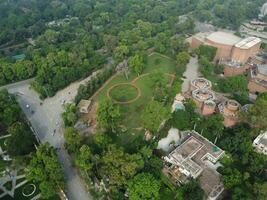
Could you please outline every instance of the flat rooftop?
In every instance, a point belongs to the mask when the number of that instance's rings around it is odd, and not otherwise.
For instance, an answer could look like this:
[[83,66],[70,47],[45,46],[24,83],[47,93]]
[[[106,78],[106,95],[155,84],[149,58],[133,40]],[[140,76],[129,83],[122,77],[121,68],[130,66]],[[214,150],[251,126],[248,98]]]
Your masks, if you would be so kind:
[[215,93],[210,90],[206,89],[197,89],[193,91],[192,94],[193,98],[194,98],[199,101],[201,102],[208,101],[214,101],[215,99]]
[[[208,140],[196,132],[194,131],[186,131],[182,133],[184,137],[180,145],[174,150],[166,157],[164,158],[167,162],[173,164],[169,167],[164,166],[169,173],[175,181],[185,182],[185,177],[191,177],[199,179],[200,185],[207,195],[208,196],[214,198],[221,194],[222,191],[224,190],[223,185],[220,181],[220,174],[216,170],[217,166],[221,166],[217,161],[224,155],[224,151]],[[184,176],[181,176],[182,173]],[[176,172],[179,171],[179,173]]]
[[194,131],[189,131],[187,136],[188,138],[179,146],[173,151],[169,154],[168,158],[174,159],[175,163],[182,166],[184,169],[188,170],[193,177],[196,178],[201,172],[205,167],[204,160],[209,159],[211,159],[216,162],[224,153],[224,151]]
[[232,45],[232,46],[241,41],[242,39],[239,37],[231,33],[224,32],[218,31],[219,32],[214,32],[207,36],[207,39],[214,42],[227,45]]
[[267,64],[263,65],[258,65],[257,68],[259,73],[265,75],[267,75]]
[[211,81],[208,80],[204,78],[198,78],[191,80],[191,85],[192,85],[198,89],[210,89],[212,86]]
[[261,40],[259,38],[253,37],[250,37],[246,38],[237,43],[235,46],[241,49],[248,49],[254,46],[259,43],[261,43]]

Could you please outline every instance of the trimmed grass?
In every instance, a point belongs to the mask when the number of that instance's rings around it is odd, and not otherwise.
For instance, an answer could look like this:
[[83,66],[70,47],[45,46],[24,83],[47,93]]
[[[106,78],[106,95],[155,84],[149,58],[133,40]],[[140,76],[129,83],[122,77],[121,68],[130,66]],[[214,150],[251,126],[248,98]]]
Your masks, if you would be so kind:
[[117,101],[121,102],[125,102],[129,101],[133,99],[138,95],[138,91],[134,86],[130,85],[117,85],[119,86],[115,86],[110,92],[110,94],[111,98]]
[[[171,74],[175,74],[176,66],[175,61],[169,58],[168,58],[156,53],[148,57],[148,61],[142,74],[146,74],[149,73],[149,75],[141,77],[135,82],[136,86],[140,88],[141,92],[141,97],[133,103],[124,105],[120,105],[120,108],[122,116],[122,122],[121,124],[128,128],[125,133],[118,133],[118,135],[114,134],[113,138],[117,144],[125,147],[126,149],[137,148],[136,145],[142,141],[144,130],[139,130],[142,126],[140,116],[142,112],[146,106],[151,100],[153,95],[153,82],[152,78],[154,72],[159,72]],[[122,75],[118,75],[112,80],[95,96],[93,100],[98,101],[103,100],[107,98],[107,93],[108,89],[117,84],[124,83],[131,83],[136,77],[132,72],[128,80]],[[166,85],[172,78],[166,75]],[[130,91],[125,91],[128,89],[124,88],[124,95],[132,92]]]

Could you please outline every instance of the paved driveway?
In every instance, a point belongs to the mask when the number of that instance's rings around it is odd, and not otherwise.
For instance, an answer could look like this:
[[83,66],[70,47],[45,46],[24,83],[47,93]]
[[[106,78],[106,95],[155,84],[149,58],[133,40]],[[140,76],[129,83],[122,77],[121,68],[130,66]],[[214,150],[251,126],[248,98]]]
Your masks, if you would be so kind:
[[191,79],[192,80],[198,78],[199,74],[198,69],[199,68],[198,61],[197,57],[192,57],[191,56],[190,61],[187,65],[187,66],[186,70],[183,75],[185,78],[183,79],[184,81],[182,85],[182,91],[183,93],[188,91],[189,89]]
[[[93,199],[87,191],[82,181],[78,175],[76,169],[71,166],[71,163],[68,155],[65,151],[63,147],[64,143],[63,132],[63,122],[61,118],[61,113],[64,111],[62,103],[63,101],[68,102],[72,102],[77,93],[77,90],[80,84],[84,83],[92,77],[89,77],[81,81],[72,84],[66,88],[57,93],[54,97],[48,98],[41,103],[37,93],[30,89],[30,81],[25,81],[5,86],[9,92],[17,95],[17,99],[19,104],[26,115],[41,142],[48,142],[56,148],[60,148],[58,155],[59,159],[63,166],[64,172],[67,182],[66,194],[70,200],[84,200]],[[92,76],[94,75],[99,72],[95,72]]]

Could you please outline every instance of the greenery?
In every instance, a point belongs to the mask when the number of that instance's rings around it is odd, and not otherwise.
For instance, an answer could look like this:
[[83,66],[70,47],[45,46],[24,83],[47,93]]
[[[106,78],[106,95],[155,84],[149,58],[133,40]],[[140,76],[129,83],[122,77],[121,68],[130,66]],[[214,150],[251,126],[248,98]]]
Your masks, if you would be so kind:
[[89,99],[101,86],[111,75],[113,72],[113,70],[111,69],[104,69],[103,72],[102,72],[89,80],[85,85],[80,85],[78,89],[78,92],[75,98],[75,101],[77,105],[82,99]]
[[16,101],[15,96],[11,95],[5,90],[1,90],[0,93],[0,129],[1,135],[5,135],[10,134],[11,136],[6,139],[7,143],[6,149],[11,156],[24,156],[35,150],[34,149],[34,144],[36,144],[35,138],[30,128],[26,122],[26,119]]
[[52,147],[47,143],[39,146],[36,152],[37,153],[32,154],[30,162],[28,166],[27,167],[27,178],[29,181],[33,181],[34,183],[38,183],[42,196],[42,198],[47,199],[54,196],[62,189],[64,189],[64,184],[65,186],[62,168],[57,159],[57,155],[55,149]]
[[114,132],[117,128],[121,117],[120,110],[118,106],[113,104],[111,100],[105,100],[107,101],[102,101],[99,105],[97,111],[97,119],[98,125],[99,127],[107,130],[111,130]]
[[153,133],[156,133],[160,127],[160,125],[165,121],[163,120],[167,120],[169,115],[169,111],[160,103],[156,101],[151,101],[144,110],[141,117],[143,124],[144,128],[147,129]]
[[142,169],[144,165],[144,161],[142,159],[141,155],[137,154],[134,154],[130,155],[122,151],[124,150],[114,145],[110,145],[104,153],[102,159],[100,169],[101,173],[103,177],[107,177],[109,179],[109,183],[111,186],[119,186],[117,187],[125,186],[127,183],[127,179],[129,180],[130,179],[136,174],[138,170]]
[[176,194],[176,198],[178,199],[195,200],[202,200],[204,197],[204,192],[200,187],[198,183],[194,180],[191,180],[190,182],[184,185],[180,188],[178,189],[178,193]]
[[195,50],[197,54],[199,57],[200,58],[204,57],[210,61],[210,62],[213,61],[213,60],[215,57],[217,49],[216,47],[205,45],[201,45]]
[[248,102],[248,95],[247,80],[245,76],[243,75],[237,75],[239,76],[229,77],[219,82],[218,86],[221,92],[232,94],[231,95],[238,101],[244,104]]
[[259,95],[254,105],[249,109],[247,113],[245,112],[241,113],[241,116],[244,121],[248,123],[253,127],[258,129],[259,130],[264,130],[267,128],[267,124],[265,123],[267,119],[267,113],[266,109],[267,103],[267,93],[261,93],[263,94]]
[[34,143],[36,143],[35,138],[32,132],[26,123],[20,122],[16,122],[10,126],[7,131],[8,134],[11,134],[11,137],[8,137],[7,140],[7,146],[6,146],[8,153],[12,156],[21,156],[26,155],[33,151],[34,149]]
[[72,153],[76,152],[79,147],[81,143],[81,137],[79,133],[75,128],[71,127],[67,127],[64,132],[65,146],[67,150],[71,153]]
[[73,104],[65,104],[64,106],[65,110],[62,114],[62,118],[65,126],[74,126],[76,123],[78,119],[77,114],[76,106]]
[[263,196],[267,194],[265,188],[266,178],[264,170],[267,166],[266,165],[267,161],[265,156],[254,151],[252,146],[253,132],[247,125],[241,124],[231,129],[226,129],[223,134],[219,141],[218,145],[224,148],[230,155],[222,161],[223,167],[218,169],[222,175],[222,179],[226,189],[230,192],[232,199],[264,199]]
[[131,85],[129,85],[123,84],[125,85],[120,85],[116,86],[110,91],[110,95],[113,100],[121,102],[126,102],[135,99],[138,95],[138,89]]
[[[92,100],[98,102],[100,102],[107,99],[107,93],[109,89],[118,84],[124,83],[128,83],[132,84],[133,80],[138,79],[133,83],[141,90],[141,95],[136,101],[129,104],[118,105],[120,109],[121,118],[119,124],[119,130],[116,130],[117,134],[112,134],[112,136],[116,141],[115,143],[127,149],[135,149],[142,145],[143,137],[144,135],[143,130],[139,130],[143,125],[140,115],[143,111],[147,104],[154,98],[159,101],[158,95],[154,92],[156,88],[155,85],[155,81],[162,82],[164,87],[171,82],[172,78],[165,73],[175,74],[176,64],[174,60],[167,58],[160,54],[154,53],[148,57],[143,73],[148,75],[138,77],[133,73],[130,74],[128,79],[125,79],[124,75],[122,74],[116,76],[104,86]],[[163,104],[167,106],[170,110],[170,101],[172,101],[172,95],[175,96],[180,89],[181,81],[179,75],[175,79],[174,85],[167,88],[168,94],[167,102],[164,100]],[[120,134],[122,127],[127,130]],[[168,93],[174,91],[170,94]]]
[[128,184],[129,194],[129,199],[132,200],[138,200],[142,199],[145,200],[156,199],[154,200],[159,199],[159,196],[160,182],[154,178],[151,174],[147,174],[143,173],[144,174],[139,174],[134,177]]

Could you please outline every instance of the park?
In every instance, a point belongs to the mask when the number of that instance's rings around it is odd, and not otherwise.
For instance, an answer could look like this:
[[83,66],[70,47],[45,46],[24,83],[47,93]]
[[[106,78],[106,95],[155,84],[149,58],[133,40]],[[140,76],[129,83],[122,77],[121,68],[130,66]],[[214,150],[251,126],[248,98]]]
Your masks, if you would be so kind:
[[[155,76],[159,74],[164,76],[163,79],[165,85],[171,90],[174,81],[176,77],[175,73],[176,71],[176,64],[174,60],[166,56],[156,53],[152,53],[154,54],[149,55],[142,74],[138,76],[133,73],[129,75],[128,79],[122,74],[115,74],[112,78],[107,81],[97,94],[93,96],[93,101],[98,102],[109,99],[120,107],[121,117],[122,120],[120,126],[122,131],[114,136],[117,143],[123,146],[134,146],[134,141],[138,140],[139,141],[143,140],[144,136],[144,129],[141,122],[140,114],[143,110],[153,98],[153,88],[155,80]],[[167,102],[167,106],[170,110],[170,102]]]

